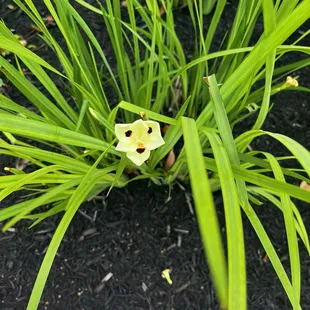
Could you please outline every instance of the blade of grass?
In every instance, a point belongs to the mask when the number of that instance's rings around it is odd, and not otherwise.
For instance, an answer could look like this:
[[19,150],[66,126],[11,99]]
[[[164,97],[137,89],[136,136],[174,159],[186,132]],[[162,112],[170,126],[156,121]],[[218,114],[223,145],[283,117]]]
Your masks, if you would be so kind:
[[[309,254],[310,252],[310,245],[307,230],[304,224],[302,217],[299,212],[297,208],[293,202],[291,202],[291,207],[295,216],[295,226]],[[254,194],[264,198],[268,200],[282,211],[282,205],[280,201],[280,200],[275,197],[275,193],[269,190],[255,186],[248,186],[248,190]]]
[[0,57],[0,65],[4,68],[3,72],[12,83],[33,103],[40,111],[50,123],[55,123],[59,125],[65,126],[72,129],[75,128],[74,123],[60,110],[36,87],[24,76],[8,62],[4,58]]
[[40,57],[28,49],[18,42],[6,37],[0,33],[0,48],[11,52],[18,55],[21,55],[30,61],[37,63],[55,73],[59,75],[59,76],[63,76],[61,73]]
[[132,104],[124,101],[121,101],[118,106],[123,109],[139,115],[143,114],[147,116],[146,117],[154,120],[172,125],[176,125],[177,124],[177,120],[174,119],[151,111],[151,110],[146,109]]
[[196,209],[199,226],[206,254],[209,264],[214,283],[221,305],[224,309],[227,308],[228,302],[227,274],[226,269],[226,264],[224,256],[219,225],[211,191],[210,186],[204,166],[203,157],[196,125],[194,120],[182,117],[182,124],[187,161],[190,177],[191,185],[193,193]]
[[[96,183],[96,179],[97,175],[93,173],[97,166],[105,155],[106,152],[103,152],[88,172],[83,178],[81,182],[68,202],[65,213],[56,230],[53,236],[50,244],[44,258],[39,271],[28,303],[27,310],[32,310],[37,309],[49,273],[51,268],[58,249],[63,238],[74,216],[81,204],[89,193]],[[108,169],[106,169],[106,170],[108,174]]]
[[0,95],[0,108],[4,110],[11,111],[15,112],[15,113],[28,118],[48,123],[49,121],[35,113],[24,107],[17,104],[10,99],[1,94]]
[[246,290],[244,286],[246,285],[245,266],[245,252],[243,235],[242,220],[240,214],[239,196],[233,173],[228,155],[220,139],[217,134],[204,131],[210,142],[214,156],[220,181],[224,205],[227,241],[228,245],[228,292],[229,300],[228,309],[246,309]]
[[[271,169],[271,167],[268,161],[261,159],[247,153],[248,154],[239,154],[239,156],[240,160],[252,166],[254,165],[257,166],[269,169]],[[282,173],[288,176],[289,176],[302,180],[307,181],[305,182],[310,183],[310,179],[308,178],[307,178],[301,174],[297,173],[294,172],[289,169],[281,167]],[[277,160],[280,160],[278,157]]]
[[14,183],[14,185],[7,187],[0,192],[0,201],[1,201],[6,197],[12,193],[19,190],[25,185],[29,183],[31,181],[39,177],[41,177],[51,172],[55,172],[61,169],[61,167],[56,165],[55,165],[47,167],[43,168],[42,168],[31,173],[23,175],[22,179]]
[[[108,143],[95,138],[72,131],[67,129],[52,125],[32,120],[27,120],[26,123],[24,118],[16,116],[11,116],[4,114],[0,111],[0,130],[9,132],[18,135],[35,139],[40,139],[57,143],[73,145],[97,150],[105,150],[109,148],[109,144]],[[112,148],[108,152],[117,155],[120,154]]]
[[300,163],[310,177],[310,155],[308,150],[294,140],[284,135],[260,130],[251,130],[242,134],[236,138],[236,143],[238,150],[243,150],[246,146],[250,144],[253,139],[262,135],[268,135],[279,141],[281,143],[291,152]]
[[[254,125],[253,124],[253,129],[260,129],[262,126],[266,118],[269,111],[271,90],[272,84],[273,70],[274,70],[276,54],[276,50],[272,50],[266,57],[265,81],[263,100],[260,108],[259,113]],[[265,30],[264,31],[265,35],[268,36],[276,26],[276,21],[274,13],[274,9],[272,1],[268,0],[264,0],[262,4],[263,4],[263,8],[264,26]]]
[[123,153],[120,160],[116,170],[116,173],[113,181],[106,195],[106,197],[108,197],[110,193],[110,192],[113,188],[122,175],[127,164],[128,160],[128,159],[125,153]]
[[49,190],[49,191],[42,195],[32,200],[32,202],[26,206],[23,210],[12,218],[3,226],[2,231],[5,231],[11,227],[19,221],[25,216],[32,211],[37,208],[45,204],[56,196],[62,193],[66,190],[78,185],[81,181],[83,177],[81,177],[74,180],[69,181],[63,184],[57,186]]
[[[300,26],[309,18],[310,6],[310,1],[303,1],[288,15],[278,23],[273,31],[265,38],[257,43],[253,50],[231,75],[227,79],[221,88],[221,94],[224,101],[247,79],[248,79],[252,72],[262,66],[265,61],[266,57],[272,50],[276,48],[282,43]],[[205,125],[212,116],[211,105],[207,105],[198,118],[197,123],[198,127]],[[227,111],[232,110],[239,101],[230,101],[227,105]],[[248,89],[239,88],[239,92],[245,93]]]
[[[294,218],[293,212],[291,208],[291,201],[289,195],[285,193],[280,193],[280,198],[284,217],[285,227],[287,237],[290,262],[292,282],[293,289],[295,293],[295,303],[292,305],[295,310],[299,308],[301,288],[300,269],[299,251],[298,244],[297,236],[295,227]],[[271,154],[267,153],[262,153],[265,155],[271,166],[276,180],[283,182],[286,182],[282,172],[279,164],[275,158]]]
[[[256,172],[232,165],[233,172],[236,179],[239,179],[249,183],[257,185],[273,191],[276,193],[286,193],[293,197],[306,202],[310,202],[310,193],[296,186],[290,184],[284,183]],[[205,168],[212,171],[217,172],[216,163],[215,165],[214,159],[204,157]]]
[[[276,251],[273,246],[261,222],[255,212],[253,208],[249,205],[245,209],[244,207],[244,211],[248,218],[265,250],[280,281],[292,305],[295,305],[297,299],[294,291],[283,266],[278,256]],[[299,306],[297,309],[298,310],[302,309]]]
[[[35,200],[35,198],[33,199],[29,199],[26,201],[21,202],[5,208],[0,210],[0,220],[1,222],[13,217],[17,215],[21,212],[30,204]],[[56,196],[58,197],[54,197],[51,199],[46,201],[46,204],[49,204],[59,200],[61,200],[64,198],[61,196]]]
[[89,111],[93,117],[101,123],[105,128],[109,130],[109,132],[115,135],[114,129],[113,127],[107,119],[99,113],[91,108],[89,108]]
[[185,113],[188,107],[188,105],[190,101],[190,97],[186,99],[178,113],[175,119],[179,121],[178,122],[176,126],[170,126],[164,136],[165,144],[154,152],[149,162],[148,166],[149,166],[151,170],[154,170],[156,166],[159,162],[161,160],[170,152],[181,137],[182,135],[182,129],[181,118]]
[[58,165],[63,169],[72,173],[84,173],[89,170],[90,166],[85,162],[81,160],[77,160],[74,158],[65,155],[43,150],[36,148],[30,148],[7,144],[0,143],[0,146],[16,152],[17,156],[19,155],[20,158],[24,158],[26,155],[39,160],[43,160],[44,162],[48,162],[53,164]]
[[[236,260],[234,265],[229,267],[238,271],[238,275],[235,286],[231,283],[231,290],[229,296],[229,308],[236,309],[246,309],[246,278],[245,255],[243,233],[243,228],[240,204],[244,209],[248,204],[248,197],[245,182],[239,179],[236,179],[236,183],[239,200],[239,204],[234,206],[234,210],[231,210],[230,219],[231,222],[238,227],[238,234],[236,232],[236,239],[238,235],[239,254],[239,262]],[[210,92],[215,121],[218,128],[223,145],[226,151],[231,165],[239,167],[240,166],[240,162],[229,121],[225,109],[224,103],[222,99],[215,75],[212,75],[205,80],[208,83]],[[231,277],[236,276],[235,270],[231,270],[229,276]],[[233,290],[238,290],[237,292]]]

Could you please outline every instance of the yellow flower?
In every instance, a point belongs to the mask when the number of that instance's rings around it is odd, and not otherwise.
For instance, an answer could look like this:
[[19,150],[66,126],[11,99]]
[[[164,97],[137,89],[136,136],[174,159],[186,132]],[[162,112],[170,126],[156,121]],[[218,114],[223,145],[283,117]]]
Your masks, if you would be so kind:
[[297,87],[299,86],[298,82],[296,78],[291,78],[293,77],[289,76],[286,79],[286,81],[284,85],[287,87]]
[[163,270],[161,274],[162,276],[162,278],[166,279],[169,284],[172,285],[173,282],[172,281],[170,275],[170,271],[171,273],[170,269],[167,269]]
[[140,119],[130,124],[115,124],[115,132],[116,136],[119,140],[116,150],[127,153],[127,157],[135,164],[138,166],[142,165],[150,156],[150,151],[155,149],[159,147],[165,143],[161,135],[159,123],[154,121],[144,121]]

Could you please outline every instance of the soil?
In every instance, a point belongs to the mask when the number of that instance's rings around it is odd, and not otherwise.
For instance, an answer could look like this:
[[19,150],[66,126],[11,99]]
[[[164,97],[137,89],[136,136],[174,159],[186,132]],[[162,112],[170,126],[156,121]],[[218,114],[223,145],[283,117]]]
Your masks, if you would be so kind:
[[[165,186],[157,187],[146,181],[140,181],[122,189],[114,189],[108,197],[103,194],[102,198],[82,205],[72,222],[58,252],[46,285],[39,309],[89,310],[110,309],[116,310],[151,309],[173,309],[177,310],[194,309],[219,309],[214,290],[211,283],[195,216],[191,211],[191,195],[188,185],[175,184],[168,202],[169,188]],[[0,310],[20,310],[25,309],[39,268],[60,216],[55,216],[43,222],[32,230],[28,230],[29,221],[19,222],[13,230],[0,234]],[[256,235],[248,221],[244,217],[244,226],[247,258],[248,306],[249,310],[274,309],[291,309],[288,299]],[[309,113],[309,97],[308,93],[288,91],[273,97],[274,106],[263,128],[285,134],[295,139],[309,149],[310,145]],[[262,206],[256,207],[256,212],[263,223],[285,267],[289,268],[286,239],[282,214],[278,209],[266,203]],[[35,35],[30,35],[31,23],[24,13],[17,9],[12,11],[6,7],[12,1],[0,0],[0,16],[15,32],[24,36],[32,43],[39,44]],[[304,247],[300,244],[300,254],[302,273],[302,298],[301,302],[303,309],[310,309],[310,259]],[[184,37],[184,45],[190,50],[193,42],[189,39],[190,30],[187,26],[190,20],[187,11],[184,9],[177,12],[176,23]],[[269,151],[276,155],[284,155],[288,152],[269,138],[260,138],[253,143],[252,148]],[[218,35],[219,41],[231,23],[236,7],[228,3]],[[80,9],[82,14],[95,30],[97,37],[104,36],[100,17]],[[307,228],[310,224],[310,206],[296,201]],[[306,68],[298,72],[300,84],[310,87],[310,69]],[[217,193],[215,200],[224,238],[225,234],[223,210],[221,203],[221,197]],[[1,168],[15,165],[15,159],[1,155]],[[171,269],[172,286],[161,276],[161,271],[167,268]],[[54,65],[55,61],[43,46],[37,51]],[[9,205],[22,198],[16,193],[4,204]],[[47,14],[41,1],[34,1],[43,15]],[[11,91],[10,96],[18,102],[23,100],[18,94]],[[294,54],[289,61],[302,59],[302,55]],[[300,31],[308,29],[306,24]],[[244,128],[249,124],[243,123]],[[57,28],[53,30],[57,35]],[[309,45],[309,39],[305,44]]]

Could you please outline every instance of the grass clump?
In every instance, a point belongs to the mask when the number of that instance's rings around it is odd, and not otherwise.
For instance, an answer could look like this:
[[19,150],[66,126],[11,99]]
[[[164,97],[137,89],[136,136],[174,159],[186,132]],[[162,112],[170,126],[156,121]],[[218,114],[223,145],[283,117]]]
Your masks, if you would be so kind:
[[[198,220],[207,258],[219,301],[223,309],[246,309],[246,265],[241,213],[247,216],[258,236],[294,309],[300,309],[300,270],[298,237],[310,251],[307,231],[292,198],[310,202],[310,192],[286,182],[286,176],[309,183],[310,157],[306,149],[291,138],[261,129],[271,107],[270,100],[272,95],[298,85],[294,78],[285,79],[296,70],[309,65],[309,58],[283,65],[280,60],[288,53],[309,53],[310,48],[297,44],[309,31],[291,45],[284,42],[310,17],[310,1],[240,1],[232,27],[228,29],[219,50],[211,52],[216,32],[226,5],[226,0],[210,1],[184,1],[194,29],[195,52],[193,58],[188,60],[175,28],[175,1],[146,1],[144,5],[135,0],[127,1],[124,9],[119,0],[108,0],[95,7],[82,0],[75,0],[76,4],[99,14],[103,19],[109,42],[100,43],[74,6],[66,0],[43,0],[63,38],[65,46],[61,45],[53,36],[31,0],[14,0],[41,31],[41,38],[59,60],[59,67],[55,67],[20,43],[3,22],[0,22],[0,48],[14,55],[15,59],[12,63],[1,56],[0,63],[2,79],[12,84],[35,107],[36,113],[0,93],[0,129],[3,135],[0,141],[0,153],[28,160],[33,170],[28,173],[12,168],[6,169],[12,174],[0,177],[1,200],[18,190],[29,190],[32,194],[24,201],[0,210],[0,221],[5,221],[4,232],[22,219],[33,219],[32,227],[49,217],[59,213],[63,214],[49,246],[37,277],[28,306],[29,310],[37,308],[53,261],[65,232],[80,205],[104,190],[125,186],[140,179],[150,179],[155,185],[166,184],[171,186],[180,178],[191,183]],[[115,123],[132,123],[140,117],[165,124],[164,145],[152,151],[148,161],[137,167],[124,153],[116,150]],[[261,222],[255,213],[255,205],[260,203],[261,198],[267,199],[283,212],[290,259],[290,277],[286,272]],[[283,168],[283,159],[266,152],[250,151],[246,148],[255,138],[266,134],[283,144],[292,154],[288,159],[296,159],[303,169]],[[212,193],[220,188],[223,196],[227,236],[227,257],[225,257]],[[249,116],[256,117],[252,128],[235,138],[232,133],[234,126]],[[261,16],[263,20],[263,29],[260,37],[254,45],[250,45],[255,27]],[[109,62],[104,52],[105,44],[111,44],[115,61]],[[58,89],[55,80],[60,80],[65,84],[71,99],[69,104],[66,94]],[[214,4],[214,9],[208,17],[211,21],[206,32],[204,15]],[[24,67],[36,78],[37,83],[31,83],[24,73]],[[165,164],[167,157],[179,143],[170,165]],[[128,177],[128,169],[136,171],[136,177]],[[127,15],[127,20],[121,15],[124,10]]]

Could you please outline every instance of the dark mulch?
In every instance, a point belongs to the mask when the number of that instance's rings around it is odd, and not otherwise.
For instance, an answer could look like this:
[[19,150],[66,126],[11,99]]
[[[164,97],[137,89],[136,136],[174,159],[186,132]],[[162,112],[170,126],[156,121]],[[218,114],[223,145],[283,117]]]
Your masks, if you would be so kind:
[[[83,205],[75,217],[61,245],[46,286],[40,309],[90,310],[109,309],[174,309],[178,310],[193,309],[218,309],[217,303],[207,267],[195,217],[190,211],[191,199],[189,188],[175,185],[168,203],[169,192],[167,186],[156,187],[144,181],[132,184],[124,189],[114,189],[108,198],[103,198]],[[47,220],[31,230],[27,230],[30,222],[24,221],[16,226],[14,231],[0,234],[0,308],[4,310],[25,309],[39,267],[60,217],[56,216]],[[248,221],[244,219],[245,238],[247,251],[248,289],[248,308],[253,310],[270,309],[291,309],[290,304],[262,247]],[[269,116],[264,129],[286,134],[310,149],[309,110],[309,95],[298,92],[285,92],[274,97],[275,106]],[[270,236],[284,265],[289,268],[286,239],[282,215],[276,208],[267,204],[255,208]],[[11,12],[6,7],[12,1],[0,0],[0,15],[10,27],[26,37],[29,41],[38,44],[36,37],[30,34],[31,24],[24,14],[18,10]],[[301,243],[302,287],[302,309],[310,309],[310,259]],[[176,22],[185,39],[184,44],[190,50],[193,42],[189,39],[190,30],[187,26],[189,19],[186,10],[180,10],[177,15]],[[282,147],[268,138],[260,138],[253,144],[254,148],[268,150],[277,155],[287,153]],[[218,43],[230,24],[236,8],[230,3],[221,24]],[[98,36],[105,36],[100,18],[82,10],[83,16],[91,22]],[[310,224],[310,213],[307,204],[297,203],[308,228]],[[299,71],[301,84],[310,86],[310,69]],[[169,285],[161,276],[161,271],[166,268],[170,268],[173,285]],[[218,215],[225,235],[223,211],[221,205],[221,198],[217,195]],[[55,59],[43,47],[37,51],[52,63],[56,65]],[[1,168],[14,165],[15,161],[8,157],[1,156]],[[41,14],[47,15],[41,1],[35,1]],[[18,102],[23,102],[23,98],[11,91],[9,95]],[[12,204],[21,198],[16,194],[4,204]],[[303,55],[295,55],[293,60],[299,60]],[[107,275],[113,276],[105,281]]]

